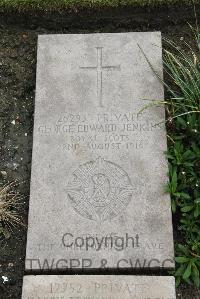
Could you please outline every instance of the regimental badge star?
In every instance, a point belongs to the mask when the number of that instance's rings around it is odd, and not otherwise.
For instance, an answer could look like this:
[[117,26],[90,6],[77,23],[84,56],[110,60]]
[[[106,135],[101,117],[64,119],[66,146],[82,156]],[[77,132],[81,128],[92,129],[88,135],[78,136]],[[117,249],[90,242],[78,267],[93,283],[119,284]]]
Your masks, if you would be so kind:
[[124,211],[132,198],[133,188],[129,176],[121,167],[114,163],[103,159],[100,156],[97,160],[88,162],[79,166],[73,173],[68,182],[67,192],[69,200],[72,206],[77,213],[88,219],[102,222],[117,216]]

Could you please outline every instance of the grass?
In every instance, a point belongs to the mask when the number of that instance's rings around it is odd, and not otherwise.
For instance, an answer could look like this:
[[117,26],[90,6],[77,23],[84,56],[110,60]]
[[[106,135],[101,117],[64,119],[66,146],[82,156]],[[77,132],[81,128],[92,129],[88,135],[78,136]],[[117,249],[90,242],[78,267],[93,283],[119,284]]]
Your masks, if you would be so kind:
[[166,123],[168,138],[168,149],[167,156],[169,163],[169,183],[165,191],[170,193],[172,201],[172,210],[178,223],[177,228],[180,241],[176,245],[176,270],[175,274],[177,286],[183,281],[200,288],[200,31],[197,23],[197,29],[190,28],[194,31],[196,47],[192,47],[186,43],[183,44],[183,49],[170,41],[166,41],[165,45],[168,49],[164,51],[164,57],[163,61],[165,73],[165,78],[168,80],[163,81],[156,72],[144,52],[143,53],[150,67],[165,86],[167,99],[165,101],[155,100],[145,106],[141,111],[155,105],[165,104],[167,117]]
[[44,9],[48,10],[57,9],[62,9],[69,8],[67,9],[79,8],[88,7],[86,8],[95,7],[107,7],[130,6],[140,6],[138,7],[147,6],[151,6],[170,5],[174,4],[183,5],[188,5],[198,3],[200,4],[200,0],[0,0],[0,8],[10,9],[11,8],[22,10],[27,9]]
[[171,42],[167,42],[171,49],[164,52],[164,65],[166,74],[171,82],[171,84],[166,86],[169,98],[166,105],[168,117],[167,124],[167,129],[169,137],[168,144],[169,175],[170,181],[167,190],[171,194],[172,202],[172,209],[179,221],[178,228],[181,241],[176,247],[176,255],[177,269],[175,273],[177,285],[182,281],[195,284],[195,286],[200,287],[200,34],[198,26],[195,32],[196,44],[195,48],[187,44],[184,44],[185,51],[181,49]]
[[19,194],[19,193],[14,190],[15,185],[14,183],[10,183],[2,187],[0,187],[0,236],[2,235],[7,238],[9,237],[14,227],[21,225],[24,225],[21,218],[19,213],[21,206],[20,200],[21,198]]
[[179,233],[181,241],[176,246],[176,255],[177,269],[175,273],[177,285],[182,281],[195,284],[195,286],[200,287],[200,35],[198,25],[195,33],[196,43],[197,47],[193,48],[188,44],[184,44],[185,51],[181,49],[171,42],[168,42],[168,46],[172,49],[164,51],[164,62],[165,72],[171,84],[166,86],[169,98],[166,104],[168,117],[167,124],[167,129],[169,137],[168,144],[169,175],[170,181],[167,190],[171,194],[172,202],[172,209],[179,221],[178,226]]

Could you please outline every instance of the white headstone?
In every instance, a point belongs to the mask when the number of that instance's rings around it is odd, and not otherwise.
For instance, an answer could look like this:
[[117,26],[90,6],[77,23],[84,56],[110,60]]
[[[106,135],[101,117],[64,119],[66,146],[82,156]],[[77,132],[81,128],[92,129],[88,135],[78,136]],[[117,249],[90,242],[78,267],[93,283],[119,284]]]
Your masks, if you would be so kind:
[[157,32],[142,33],[97,34],[75,35],[47,35],[39,36],[38,48],[37,75],[31,187],[26,264],[26,269],[30,270],[74,268],[173,268],[173,245],[170,198],[164,191],[167,180],[167,164],[164,153],[166,149],[165,115],[164,107],[152,107],[140,113],[142,108],[152,100],[163,100],[163,86],[145,58],[145,54],[156,72],[162,77],[162,57],[161,34]]
[[175,282],[173,277],[145,276],[110,276],[102,275],[98,276],[92,275],[89,276],[85,275],[73,275],[63,276],[59,275],[55,276],[49,275],[51,276],[28,276],[24,277],[23,290],[22,299],[76,299],[134,299],[176,299],[175,290]]

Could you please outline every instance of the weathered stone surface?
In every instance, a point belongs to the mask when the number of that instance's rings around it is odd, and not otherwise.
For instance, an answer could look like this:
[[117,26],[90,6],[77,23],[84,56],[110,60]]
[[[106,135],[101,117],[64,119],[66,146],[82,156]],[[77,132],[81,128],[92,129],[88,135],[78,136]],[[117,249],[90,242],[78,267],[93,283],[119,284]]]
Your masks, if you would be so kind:
[[162,57],[161,36],[159,32],[149,33],[99,34],[79,35],[49,35],[39,36],[38,53],[33,155],[26,265],[27,270],[75,268],[98,268],[102,267],[115,268],[146,268],[173,268],[173,245],[170,200],[169,196],[163,192],[167,180],[167,163],[164,156],[166,148],[166,134],[164,124],[164,107],[152,107],[138,114],[149,101],[144,100],[163,100],[163,87],[145,59],[142,48],[157,73],[162,77]]
[[28,276],[24,277],[23,292],[22,299],[63,299],[128,299],[132,298],[137,299],[176,299],[175,290],[175,283],[173,277],[145,276],[107,276],[81,275],[83,276],[75,275],[62,276],[56,275],[51,276]]

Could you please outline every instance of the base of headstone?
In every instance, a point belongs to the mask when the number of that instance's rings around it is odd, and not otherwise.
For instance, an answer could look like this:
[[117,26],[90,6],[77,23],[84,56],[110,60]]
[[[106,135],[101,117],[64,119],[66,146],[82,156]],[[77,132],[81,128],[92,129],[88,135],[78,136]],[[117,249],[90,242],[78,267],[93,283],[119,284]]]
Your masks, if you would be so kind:
[[111,275],[39,275],[37,276],[25,276],[24,278],[22,299],[89,299],[128,299],[132,298],[137,299],[176,299],[175,288],[175,282],[174,277],[166,276],[131,276],[119,275],[117,276]]

